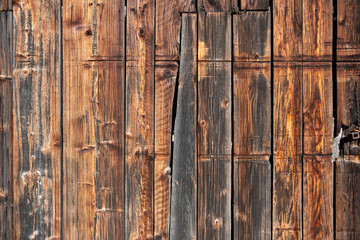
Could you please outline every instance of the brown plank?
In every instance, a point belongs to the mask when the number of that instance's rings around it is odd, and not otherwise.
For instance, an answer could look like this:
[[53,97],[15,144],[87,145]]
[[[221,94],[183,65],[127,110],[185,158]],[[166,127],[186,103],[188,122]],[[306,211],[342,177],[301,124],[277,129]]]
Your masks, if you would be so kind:
[[0,0],[0,11],[12,10],[13,6],[13,0]]
[[360,165],[359,156],[343,156],[345,157],[338,158],[336,162],[336,184],[335,188],[336,194],[336,239],[341,239],[345,240],[358,239],[360,236],[360,208],[359,204],[360,198]]
[[207,12],[232,12],[238,10],[238,1],[236,0],[198,0],[197,3],[197,8],[198,12],[204,11]]
[[271,49],[271,15],[269,11],[264,12],[245,12],[238,14],[233,15],[233,41],[234,61],[270,61]]
[[269,0],[241,0],[241,10],[268,10],[269,8]]
[[64,50],[63,55],[65,61],[86,60],[123,60],[123,34],[124,0],[117,1],[91,0],[64,0],[62,4],[63,6],[63,38]]
[[337,61],[360,61],[360,30],[359,32],[360,24],[360,15],[358,14],[360,11],[360,2],[351,0],[338,0],[337,3]]
[[[360,124],[360,63],[337,63],[337,127],[337,135],[340,131],[340,127],[341,128],[345,129],[353,124],[357,125]],[[344,154],[360,154],[360,149],[358,140],[349,142],[345,142],[343,146]]]
[[174,97],[178,74],[178,66],[177,62],[156,62],[155,67],[155,131],[155,151],[154,196],[154,237],[160,239],[168,239],[169,214],[170,198],[170,175],[171,173],[170,162],[172,130],[172,119],[174,103]]
[[333,121],[332,78],[332,63],[303,63],[303,105],[304,127],[304,154],[332,154],[333,128]]
[[195,12],[196,10],[195,1],[187,0],[180,0],[176,1],[170,0],[156,0],[156,29],[155,27],[156,33],[155,40],[156,38],[155,49],[155,56],[156,60],[179,60],[180,37],[181,21],[181,12]]
[[274,61],[302,61],[302,27],[303,23],[302,12],[302,1],[296,0],[274,0],[273,5],[274,10],[273,15],[273,42],[274,48],[273,46]]
[[213,12],[207,13],[201,12],[203,13],[199,13],[198,27],[198,61],[231,61],[231,45],[232,47],[231,38],[231,14],[222,12],[223,13],[219,13]]
[[233,205],[234,213],[233,219],[234,233],[234,239],[271,239],[271,165],[269,161],[269,156],[250,156],[252,157],[243,156],[239,157],[235,156],[234,159],[234,207]]
[[62,138],[61,131],[61,64],[60,60],[61,46],[61,30],[60,14],[61,10],[60,1],[55,0],[49,2],[20,0],[14,2],[13,11],[15,56],[13,90],[13,137],[12,182],[14,187],[13,192],[13,208],[12,239],[20,239],[37,238],[41,239],[50,238],[61,238],[61,224],[60,220],[61,212],[61,142]]
[[0,12],[0,32],[1,30],[0,39],[0,81],[12,80],[13,64],[13,13],[9,11],[3,11],[5,12]]
[[198,63],[199,74],[198,77],[198,89],[199,93],[198,106],[198,125],[200,125],[198,139],[199,148],[198,177],[198,239],[207,239],[214,236],[219,239],[229,239],[231,236],[231,137],[231,63],[217,62]]
[[273,92],[274,96],[273,115],[273,147],[274,149],[273,166],[273,239],[302,239],[302,156],[302,74],[302,63],[274,63],[274,88]]
[[333,7],[332,9],[333,1],[331,0],[303,0],[303,44],[302,49],[303,57],[303,61],[332,61],[332,49],[333,27]]
[[270,90],[271,80],[270,63],[234,63],[234,67],[233,71],[234,77],[234,89],[233,87],[234,99],[234,153],[236,156],[241,155],[271,155],[271,88]]
[[182,15],[181,52],[179,74],[179,81],[174,132],[174,140],[173,163],[172,175],[171,198],[170,233],[170,239],[196,239],[197,235],[197,144],[196,140],[197,132],[197,59],[197,14],[184,14]]
[[304,217],[303,215],[304,222],[303,239],[334,239],[333,216],[333,165],[331,156],[304,156],[303,160],[304,164],[303,187],[303,205]]

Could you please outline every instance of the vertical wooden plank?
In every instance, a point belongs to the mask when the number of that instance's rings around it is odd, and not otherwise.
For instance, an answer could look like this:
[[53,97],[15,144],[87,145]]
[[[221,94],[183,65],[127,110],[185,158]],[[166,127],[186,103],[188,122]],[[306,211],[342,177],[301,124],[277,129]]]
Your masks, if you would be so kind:
[[154,198],[154,239],[168,239],[169,237],[168,229],[169,225],[170,187],[171,174],[170,161],[171,148],[172,130],[172,122],[174,102],[174,97],[178,74],[178,66],[177,62],[165,61],[167,62],[156,62],[155,69],[155,149]]
[[233,15],[233,41],[234,61],[270,61],[271,49],[271,15],[268,11],[266,12],[246,12],[238,14]]
[[197,3],[197,11],[199,12],[203,11],[208,12],[232,12],[238,10],[238,1],[236,0],[198,0]]
[[234,153],[236,156],[241,155],[271,155],[271,88],[270,90],[271,80],[270,63],[234,63],[234,119]]
[[271,239],[271,166],[269,160],[269,156],[261,156],[234,156],[234,214],[233,218],[234,234],[234,239]]
[[[341,128],[345,129],[353,124],[360,124],[360,63],[337,63],[337,133],[339,133]],[[343,146],[344,154],[360,154],[359,140],[349,142],[345,142]]]
[[358,14],[360,11],[360,2],[351,0],[338,0],[337,3],[337,61],[360,61],[360,15]]
[[13,5],[13,1],[11,0],[0,0],[0,11],[12,10],[13,6],[11,5]]
[[332,0],[303,0],[303,44],[302,48],[304,61],[332,61],[332,49],[333,27],[333,15]]
[[345,240],[358,239],[360,236],[360,208],[359,204],[360,198],[360,161],[358,155],[354,156],[347,155],[341,158],[338,158],[336,162],[336,185],[335,189],[336,193],[336,239],[341,239]]
[[199,13],[198,30],[198,61],[231,61],[231,49],[232,45],[231,32],[231,14],[222,12],[223,13]]
[[172,176],[171,199],[170,232],[170,239],[196,239],[197,235],[197,150],[196,146],[197,112],[197,78],[197,14],[182,14],[181,51],[179,73],[179,81],[174,133],[174,142],[173,163]]
[[231,140],[231,63],[218,62],[214,63],[209,62],[203,63],[198,64],[199,73],[198,78],[198,88],[199,94],[198,107],[198,120],[199,130],[198,141],[199,147],[198,174],[198,239],[207,239],[215,236],[219,239],[229,239],[231,236]]
[[302,148],[302,63],[274,63],[274,84],[273,97],[274,101],[273,110],[273,145],[274,151],[273,164],[273,239],[302,239]]
[[127,2],[127,42],[126,82],[126,147],[125,151],[126,157],[125,208],[125,239],[138,239],[153,238],[153,194],[154,160],[154,102],[155,94],[154,87],[155,83],[154,78],[154,21],[155,17],[154,6],[154,0],[136,0]]
[[14,35],[15,57],[13,92],[14,129],[13,134],[13,184],[14,188],[13,195],[14,199],[13,206],[13,239],[20,239],[37,238],[41,239],[50,238],[61,238],[61,143],[62,139],[61,128],[61,64],[60,60],[61,46],[60,24],[61,14],[61,8],[60,1],[56,0],[47,2],[22,0],[14,2],[13,10],[14,18]]
[[274,56],[274,61],[302,61],[302,28],[303,24],[302,9],[302,4],[303,0],[274,0],[273,7],[274,7],[273,18],[273,28],[274,28],[272,37],[274,42],[273,52]]
[[244,10],[268,10],[270,5],[269,4],[269,0],[241,0],[241,9]]
[[155,40],[156,38],[155,49],[155,56],[156,60],[179,60],[180,37],[181,21],[181,12],[195,12],[196,10],[195,1],[189,0],[180,0],[176,1],[170,0],[156,0],[156,33]]
[[332,112],[333,108],[332,93],[332,63],[303,63],[303,104],[304,126],[304,154],[332,154],[333,128],[333,116]]
[[334,239],[333,218],[333,165],[331,156],[304,156],[303,163],[304,161],[303,189],[304,233],[304,239]]
[[13,64],[13,13],[9,11],[2,11],[4,12],[0,12],[0,28],[1,32],[0,37],[0,81],[12,80]]

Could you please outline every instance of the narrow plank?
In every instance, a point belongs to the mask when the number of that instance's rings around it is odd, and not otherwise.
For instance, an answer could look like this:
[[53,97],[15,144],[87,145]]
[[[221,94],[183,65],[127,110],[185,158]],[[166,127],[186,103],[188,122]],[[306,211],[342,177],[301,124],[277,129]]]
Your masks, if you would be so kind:
[[302,49],[303,57],[303,61],[332,61],[332,48],[333,28],[333,7],[332,9],[333,1],[331,0],[303,0],[303,44]]
[[270,61],[271,51],[271,15],[269,11],[264,12],[244,12],[239,14],[233,15],[233,41],[234,61]]
[[197,235],[197,150],[196,146],[197,112],[196,105],[197,107],[197,78],[197,14],[186,14],[182,14],[181,51],[179,73],[179,81],[174,132],[174,142],[173,163],[172,176],[171,199],[170,230],[170,239],[196,239]]
[[13,139],[12,150],[13,154],[12,165],[13,171],[12,182],[14,187],[13,192],[13,207],[12,238],[19,239],[37,238],[41,239],[52,238],[61,238],[61,142],[62,138],[61,131],[61,64],[60,60],[61,46],[61,6],[60,1],[56,0],[48,2],[19,0],[14,2],[13,11],[15,56],[13,90]]
[[231,136],[231,63],[217,62],[206,62],[198,64],[199,75],[198,76],[198,89],[199,93],[198,106],[198,123],[199,127],[198,142],[199,147],[198,174],[198,239],[206,239],[214,237],[218,239],[231,239]]
[[271,83],[271,78],[270,63],[234,63],[234,67],[233,71],[234,77],[234,86],[233,90],[234,104],[234,153],[236,156],[241,155],[271,155],[271,91],[270,87]]
[[253,158],[243,157],[239,158],[235,156],[234,163],[234,214],[233,218],[234,234],[234,239],[271,239],[271,165],[269,161],[269,156],[253,156]]
[[359,32],[360,24],[360,17],[358,13],[360,12],[360,2],[351,0],[338,0],[337,3],[337,61],[360,61],[360,30]]
[[13,13],[9,11],[3,11],[5,12],[0,12],[0,32],[1,30],[0,39],[0,81],[12,80],[13,64]]
[[0,0],[0,11],[12,10],[13,6],[13,0]]
[[[357,125],[360,124],[360,63],[337,63],[337,127],[337,134],[339,133],[341,128],[345,129],[349,127],[353,124]],[[360,154],[359,140],[349,142],[345,142],[343,146],[344,154]]]
[[204,12],[199,13],[198,27],[198,61],[231,61],[231,49],[232,45],[231,32],[231,14],[222,12],[220,13],[212,12],[208,13]]
[[155,67],[155,147],[154,200],[154,239],[169,239],[169,234],[168,229],[169,225],[170,187],[171,179],[170,156],[171,152],[172,122],[174,103],[175,88],[177,87],[178,67],[177,62],[156,62]]
[[342,239],[346,240],[357,239],[360,237],[360,207],[358,203],[360,200],[360,162],[357,156],[343,156],[345,157],[338,158],[336,162],[336,187],[335,185],[336,197],[336,239]]
[[116,1],[94,0],[63,0],[63,43],[66,48],[64,48],[63,56],[65,61],[98,60],[123,60],[123,32],[124,4],[125,0]]
[[273,150],[274,148],[273,167],[273,239],[302,239],[302,157],[302,81],[302,63],[274,63],[273,118]]
[[303,24],[302,11],[302,1],[294,0],[274,0],[273,5],[274,9],[273,16],[273,36],[272,36],[274,43],[273,42],[274,48],[273,46],[274,61],[302,61],[302,28]]
[[197,11],[200,12],[204,11],[207,12],[232,12],[238,10],[238,1],[236,0],[198,0],[197,3]]
[[268,10],[270,6],[269,4],[269,0],[241,0],[241,9],[244,10]]
[[303,239],[334,239],[333,216],[333,169],[332,156],[304,156],[303,161],[304,165],[303,186],[303,200],[304,222]]
[[155,49],[155,56],[156,60],[179,60],[180,37],[181,23],[181,12],[195,12],[196,10],[195,1],[187,0],[180,0],[176,1],[170,0],[156,0],[156,33],[155,40],[156,38]]
[[332,154],[333,128],[333,119],[332,80],[332,63],[303,63],[303,107],[304,129],[304,154]]

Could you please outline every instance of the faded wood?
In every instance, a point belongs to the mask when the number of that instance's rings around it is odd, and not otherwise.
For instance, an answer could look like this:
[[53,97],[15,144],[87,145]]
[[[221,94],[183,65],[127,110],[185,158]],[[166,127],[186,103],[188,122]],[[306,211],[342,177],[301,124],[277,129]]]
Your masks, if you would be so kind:
[[13,64],[13,13],[9,11],[1,11],[0,14],[0,32],[1,30],[0,39],[0,82],[10,80],[12,80]]
[[196,10],[195,1],[189,0],[156,0],[156,31],[155,56],[156,60],[179,60],[180,39],[181,19],[181,12],[195,12]]
[[303,163],[304,163],[303,176],[303,216],[304,222],[303,239],[334,239],[333,214],[333,165],[331,156],[304,156]]
[[220,13],[205,13],[204,12],[197,14],[199,15],[198,26],[198,61],[231,61],[231,51],[232,46],[231,39],[231,14],[222,12]]
[[269,8],[269,0],[241,0],[241,10],[268,10]]
[[233,71],[234,77],[234,86],[233,90],[234,106],[234,153],[236,156],[241,155],[271,155],[271,91],[270,87],[271,83],[270,63],[234,63],[234,67]]
[[217,239],[229,239],[231,235],[231,135],[231,63],[217,62],[198,63],[198,89],[199,93],[198,106],[198,124],[199,128],[198,139],[199,150],[198,173],[198,239],[208,239],[216,236]]
[[304,154],[332,154],[333,134],[333,119],[332,78],[332,63],[303,63],[303,97],[304,135]]
[[230,12],[237,11],[238,9],[238,1],[236,0],[198,0],[197,3],[197,11],[200,12],[204,11],[207,12]]
[[0,0],[0,11],[12,10],[13,6],[13,0]]
[[174,138],[173,162],[172,177],[171,198],[170,227],[170,239],[196,239],[197,227],[197,146],[196,138],[197,134],[197,107],[197,46],[197,14],[183,14],[182,21],[180,66],[179,69],[179,80],[176,113],[175,119]]
[[177,87],[178,67],[177,62],[156,62],[155,69],[155,148],[154,193],[154,239],[168,239],[169,237],[168,229],[169,225],[170,188],[171,172],[170,164],[172,133],[172,120],[174,109],[174,102],[175,88]]
[[332,49],[333,27],[333,10],[332,8],[333,0],[303,0],[303,45],[302,47],[303,61],[332,61]]
[[273,167],[273,239],[302,239],[302,137],[302,63],[276,63],[274,64],[273,117],[273,149],[274,147]]
[[266,12],[242,12],[242,13],[233,15],[233,41],[234,61],[270,61],[271,49],[271,15],[268,11]]
[[360,8],[360,2],[351,0],[337,0],[337,48],[337,61],[360,61],[360,14],[359,16]]

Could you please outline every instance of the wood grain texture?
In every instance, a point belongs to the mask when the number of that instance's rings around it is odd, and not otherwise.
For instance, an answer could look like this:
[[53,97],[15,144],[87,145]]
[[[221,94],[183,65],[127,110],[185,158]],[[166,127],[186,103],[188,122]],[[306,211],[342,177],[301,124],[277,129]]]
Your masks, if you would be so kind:
[[269,0],[241,0],[241,10],[268,10],[270,5],[269,4]]
[[155,148],[154,193],[154,239],[168,239],[169,235],[168,231],[169,225],[169,215],[171,178],[170,155],[171,157],[172,127],[172,119],[173,115],[175,88],[177,87],[178,67],[177,62],[156,62],[155,69]]
[[197,132],[197,49],[197,14],[186,14],[182,14],[181,50],[179,72],[179,80],[174,132],[174,144],[171,195],[170,239],[196,239],[197,235],[197,144],[196,140]]
[[231,63],[219,62],[198,63],[199,76],[198,74],[198,108],[198,124],[199,128],[198,139],[199,148],[198,175],[198,239],[204,239],[214,238],[219,239],[227,239],[231,238],[231,148],[232,144],[231,139]]
[[242,12],[242,13],[233,15],[233,47],[234,61],[270,61],[271,51],[271,15],[268,11],[266,12]]
[[156,17],[155,21],[156,27],[156,33],[155,40],[156,38],[155,49],[155,56],[156,60],[179,60],[180,37],[181,23],[181,12],[195,12],[196,10],[195,1],[189,0],[180,0],[176,1],[172,0],[156,0]]
[[213,12],[207,13],[203,12],[199,13],[198,28],[198,61],[231,61],[231,49],[232,45],[231,41],[231,14],[222,12],[218,13]]
[[333,165],[331,156],[304,156],[303,161],[304,165],[303,176],[303,215],[304,222],[303,239],[334,239],[333,212]]
[[336,194],[336,212],[335,210],[336,218],[336,239],[342,239],[346,240],[357,239],[360,237],[360,205],[358,204],[360,200],[360,163],[357,156],[349,156],[345,155],[345,156],[337,159],[336,164],[336,184],[335,188]]
[[233,71],[234,77],[234,86],[233,90],[234,106],[234,153],[236,156],[241,155],[271,155],[271,91],[270,87],[271,83],[271,78],[270,63],[234,63],[234,67]]
[[238,1],[236,0],[198,0],[197,3],[197,11],[199,12],[203,11],[208,12],[232,12],[238,10]]
[[303,63],[303,95],[304,139],[304,154],[332,154],[333,132],[333,114],[332,83],[332,63]]
[[332,49],[333,27],[333,11],[332,7],[333,1],[331,0],[303,0],[303,45],[302,47],[303,61],[332,61]]
[[0,14],[0,32],[1,30],[0,39],[0,81],[12,80],[13,64],[13,13],[9,11],[1,11]]
[[273,150],[274,148],[273,165],[273,239],[302,239],[302,143],[302,63],[274,63],[273,118]]
[[[337,102],[336,100],[337,108],[337,134],[339,133],[341,128],[345,129],[353,124],[357,125],[360,124],[360,63],[337,63],[336,67],[337,69]],[[360,149],[358,140],[349,142],[345,142],[343,145],[344,154],[360,154]]]
[[40,1],[29,1],[22,0],[14,2],[13,6],[14,22],[14,48],[15,56],[13,90],[13,136],[12,183],[14,187],[13,196],[13,206],[12,239],[21,239],[35,238],[42,239],[48,238],[61,239],[61,224],[60,220],[61,212],[61,142],[62,138],[61,129],[61,64],[60,60],[61,44],[61,21],[61,10],[60,1],[55,0],[46,2]]
[[13,0],[0,0],[0,11],[12,10],[13,6]]
[[351,0],[338,0],[337,3],[337,61],[360,61],[360,15],[358,14],[360,11],[360,2]]
[[302,61],[302,29],[303,25],[302,4],[303,1],[295,0],[274,0],[273,5],[274,10],[273,15],[273,34],[272,38],[274,45],[273,47],[274,61]]
[[271,165],[269,161],[269,156],[254,156],[250,157],[244,156],[239,157],[235,156],[234,159],[234,176],[233,180],[234,188],[233,218],[234,234],[234,239],[271,239]]

